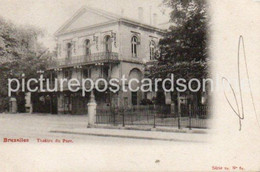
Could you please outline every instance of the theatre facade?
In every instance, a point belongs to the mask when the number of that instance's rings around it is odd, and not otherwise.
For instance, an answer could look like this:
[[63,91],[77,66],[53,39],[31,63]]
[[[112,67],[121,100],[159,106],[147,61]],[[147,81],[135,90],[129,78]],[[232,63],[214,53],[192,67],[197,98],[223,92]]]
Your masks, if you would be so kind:
[[[62,26],[55,34],[57,41],[57,57],[51,60],[48,70],[51,82],[58,78],[58,81],[63,78],[70,79],[74,78],[80,80],[87,78],[91,78],[95,82],[98,78],[103,78],[107,81],[114,78],[121,80],[124,74],[127,80],[134,78],[141,80],[145,75],[145,70],[148,64],[155,62],[154,55],[157,46],[165,31],[157,27],[157,16],[153,14],[153,21],[150,25],[143,22],[143,9],[138,7],[138,12],[139,20],[133,20],[123,16],[117,15],[104,11],[87,7],[83,7]],[[52,101],[48,106],[52,108],[51,112],[58,113],[81,114],[87,113],[87,104],[90,98],[90,92],[87,92],[85,96],[82,96],[82,91],[75,92],[71,92],[65,83],[62,91],[55,92],[48,95]],[[152,92],[149,93],[129,91],[123,92],[122,89],[115,93],[109,91],[99,92],[94,87],[94,95],[97,106],[111,106],[115,107],[120,106],[124,106],[139,105],[143,99],[151,99],[157,95]],[[138,86],[136,82],[131,86],[134,88]],[[129,87],[128,82],[125,82],[125,88]],[[102,83],[98,86],[102,89]],[[118,86],[122,87],[121,81]]]

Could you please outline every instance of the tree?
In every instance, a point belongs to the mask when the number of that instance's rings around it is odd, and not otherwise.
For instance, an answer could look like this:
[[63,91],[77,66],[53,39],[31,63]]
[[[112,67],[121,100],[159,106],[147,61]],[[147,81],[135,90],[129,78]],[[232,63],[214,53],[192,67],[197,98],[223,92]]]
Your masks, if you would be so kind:
[[[42,31],[36,28],[29,26],[26,27],[22,26],[17,26],[10,22],[6,21],[2,18],[0,18],[0,76],[1,74],[0,83],[0,111],[4,111],[8,106],[8,78],[16,78],[21,80],[23,76],[26,80],[33,77],[37,77],[37,70],[45,70],[47,66],[47,61],[51,54],[51,53],[38,42],[38,37],[42,35]],[[24,104],[24,94],[16,94],[18,100],[21,100],[18,103]]]
[[[193,78],[202,79],[208,75],[208,67],[207,62],[208,62],[207,33],[207,28],[208,18],[206,8],[207,4],[206,4],[205,0],[164,0],[164,4],[171,8],[172,10],[170,14],[170,21],[172,24],[162,40],[160,40],[159,45],[159,50],[157,53],[157,57],[158,63],[151,67],[149,77],[154,78],[168,78],[170,74],[174,74],[175,78],[183,78],[187,80]],[[172,96],[174,95],[172,92]]]

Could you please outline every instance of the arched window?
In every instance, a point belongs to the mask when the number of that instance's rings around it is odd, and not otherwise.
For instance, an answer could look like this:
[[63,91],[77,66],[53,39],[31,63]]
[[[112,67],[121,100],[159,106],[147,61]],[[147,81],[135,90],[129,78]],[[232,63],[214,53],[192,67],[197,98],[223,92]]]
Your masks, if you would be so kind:
[[91,54],[90,47],[90,40],[88,39],[86,39],[84,45],[85,43],[85,55],[88,56]]
[[105,47],[105,52],[112,52],[112,40],[110,36],[108,34],[107,37],[106,35],[104,39]]
[[67,43],[67,58],[70,59],[72,55],[72,44],[71,43]]
[[131,47],[132,57],[137,57],[137,46],[138,40],[136,36],[133,36],[131,40]]
[[135,79],[139,81],[140,82],[133,82],[129,83],[129,86],[128,87],[132,89],[131,92],[131,97],[132,105],[136,105],[140,104],[141,99],[142,97],[141,90],[138,90],[138,86],[140,89],[142,77],[142,73],[139,69],[135,68],[131,70],[129,74],[129,81],[133,79]]
[[150,60],[154,60],[155,52],[155,42],[154,41],[150,41]]

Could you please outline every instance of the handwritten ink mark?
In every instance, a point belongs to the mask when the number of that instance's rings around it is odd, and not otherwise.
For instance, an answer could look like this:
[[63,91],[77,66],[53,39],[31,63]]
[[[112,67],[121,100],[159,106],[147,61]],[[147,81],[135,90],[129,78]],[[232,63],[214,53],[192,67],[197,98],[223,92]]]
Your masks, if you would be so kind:
[[244,60],[246,71],[247,79],[249,87],[250,94],[253,107],[255,116],[259,127],[260,129],[260,126],[258,116],[256,112],[255,104],[252,91],[251,86],[248,68],[246,55],[245,51],[244,40],[242,35],[240,35],[238,43],[238,48],[237,61],[238,71],[237,69],[238,77],[239,95],[240,99],[241,113],[240,110],[238,102],[237,97],[234,90],[232,85],[230,83],[227,78],[223,77],[222,78],[222,83],[224,87],[224,83],[227,82],[231,90],[236,103],[237,110],[235,110],[235,109],[228,98],[224,88],[224,95],[229,105],[232,109],[236,115],[239,119],[239,131],[243,130],[242,129],[242,119],[243,121],[245,116],[244,111],[244,103],[242,94],[241,83],[240,64],[240,51],[241,45],[242,43],[242,47]]

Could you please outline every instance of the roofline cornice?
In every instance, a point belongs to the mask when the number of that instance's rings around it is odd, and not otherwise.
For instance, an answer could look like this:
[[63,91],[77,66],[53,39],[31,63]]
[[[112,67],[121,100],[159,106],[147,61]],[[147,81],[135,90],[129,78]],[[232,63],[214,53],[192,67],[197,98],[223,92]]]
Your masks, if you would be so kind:
[[111,25],[116,24],[119,22],[117,21],[111,21],[103,23],[90,26],[76,29],[65,32],[62,32],[55,35],[57,37],[63,35],[69,34],[82,31],[90,29],[92,29],[105,26],[107,25]]
[[142,27],[149,30],[159,32],[163,34],[167,32],[167,30],[162,29],[146,24],[145,24],[138,22],[133,21],[128,19],[123,18],[119,20],[121,21],[119,22],[124,22],[132,25]]

